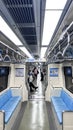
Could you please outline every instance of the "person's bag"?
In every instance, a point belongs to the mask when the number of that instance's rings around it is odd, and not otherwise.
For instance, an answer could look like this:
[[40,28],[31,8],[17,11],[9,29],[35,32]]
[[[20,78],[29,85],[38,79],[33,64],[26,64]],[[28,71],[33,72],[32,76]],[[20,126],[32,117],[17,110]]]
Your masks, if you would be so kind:
[[29,84],[29,77],[27,80]]

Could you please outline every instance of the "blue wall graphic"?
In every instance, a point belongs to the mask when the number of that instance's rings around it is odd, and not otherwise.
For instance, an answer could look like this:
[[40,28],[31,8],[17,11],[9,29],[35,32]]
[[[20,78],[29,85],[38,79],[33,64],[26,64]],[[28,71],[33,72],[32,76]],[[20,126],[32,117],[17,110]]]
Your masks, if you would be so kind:
[[58,77],[58,70],[60,69],[56,68],[50,68],[50,77]]

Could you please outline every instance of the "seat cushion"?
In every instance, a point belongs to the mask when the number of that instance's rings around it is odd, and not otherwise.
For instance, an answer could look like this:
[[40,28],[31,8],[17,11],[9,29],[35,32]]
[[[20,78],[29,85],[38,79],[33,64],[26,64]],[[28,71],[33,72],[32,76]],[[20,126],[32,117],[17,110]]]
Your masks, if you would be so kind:
[[11,112],[5,111],[5,124],[8,122],[12,114]]
[[65,104],[62,99],[61,97],[57,97],[53,96],[52,98],[51,96],[51,100],[54,105],[58,105]]
[[63,112],[64,111],[68,111],[70,109],[65,105],[56,105],[58,106],[54,106],[56,113],[60,111]]
[[69,109],[69,110],[73,110],[73,98],[68,95],[63,89],[61,92],[61,97]]
[[10,100],[0,109],[3,110],[5,111],[5,122],[6,124],[9,120],[12,114],[17,106],[21,99],[21,97],[20,96],[17,96],[10,98]]
[[0,96],[0,109],[7,101],[8,103],[8,101],[12,96],[11,89],[8,90],[1,95]]
[[52,97],[51,100],[53,105],[58,118],[60,125],[62,122],[62,112],[64,111],[68,111],[69,109],[61,97]]
[[62,111],[58,111],[60,112],[57,112],[57,117],[60,124],[62,124]]

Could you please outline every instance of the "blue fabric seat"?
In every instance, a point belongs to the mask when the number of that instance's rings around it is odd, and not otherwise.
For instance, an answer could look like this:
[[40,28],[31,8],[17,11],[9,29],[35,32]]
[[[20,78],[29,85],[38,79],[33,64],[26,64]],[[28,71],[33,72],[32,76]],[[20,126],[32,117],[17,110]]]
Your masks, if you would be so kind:
[[54,105],[60,105],[63,104],[61,105],[65,104],[62,99],[61,97],[51,97],[51,99]]
[[0,109],[12,96],[11,89],[8,90],[1,95],[0,96]]
[[56,113],[60,124],[62,124],[62,111],[60,111]]
[[72,98],[63,90],[62,89],[61,94],[59,97],[52,96],[51,99],[52,103],[58,118],[60,124],[62,124],[62,112],[65,111],[69,111],[73,110],[73,98]]
[[61,92],[61,96],[62,100],[63,100],[70,110],[73,110],[73,98],[71,98],[63,89]]
[[4,110],[5,114],[5,123],[7,123],[8,122],[10,118],[17,106],[21,99],[21,96],[12,96],[12,93],[10,88],[9,90],[8,90],[4,93],[1,95],[0,96],[0,110]]

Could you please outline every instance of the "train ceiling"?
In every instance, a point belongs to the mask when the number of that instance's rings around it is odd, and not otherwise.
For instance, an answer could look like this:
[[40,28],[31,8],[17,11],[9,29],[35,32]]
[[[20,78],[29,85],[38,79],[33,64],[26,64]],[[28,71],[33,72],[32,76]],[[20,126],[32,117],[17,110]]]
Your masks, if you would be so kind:
[[[44,19],[45,7],[46,0],[0,0],[0,13],[2,16],[6,21],[15,33],[19,38],[23,44],[22,46],[20,47],[25,46],[35,58],[38,58],[40,55],[41,43],[43,28]],[[68,46],[68,48],[65,47],[68,45],[68,35],[66,32],[61,40],[60,37],[63,32],[70,24],[73,20],[73,2],[72,0],[68,0],[66,5],[60,19],[53,35],[47,50],[46,55],[47,58],[51,60],[48,61],[54,62],[59,60],[61,61],[63,57],[64,56],[68,57],[68,54],[72,59],[73,57],[70,56],[73,55],[72,51],[73,51],[73,31],[73,25],[68,29],[68,33],[70,34],[70,45],[72,46]],[[65,49],[66,53],[64,55],[64,51]],[[14,44],[13,47],[14,48],[15,48]]]
[[41,43],[43,28],[44,18],[44,11],[46,10],[42,10],[46,8],[45,7],[46,0],[45,1],[41,0],[0,0],[0,12],[3,17],[7,22],[12,29],[16,34],[22,42],[23,44],[23,46],[25,46],[35,58],[39,57],[40,53]]
[[66,61],[64,60],[69,60],[69,61],[73,59],[73,12],[72,14],[73,10],[73,0],[67,0],[66,6],[65,7],[63,11],[59,21],[52,37],[49,46],[48,44],[48,48],[46,54],[47,59],[47,63],[60,63]]

